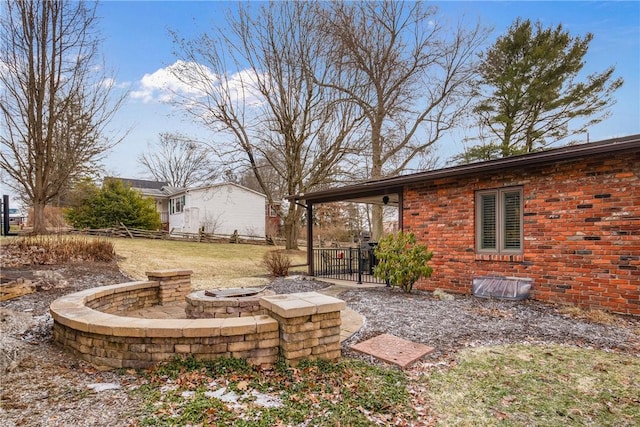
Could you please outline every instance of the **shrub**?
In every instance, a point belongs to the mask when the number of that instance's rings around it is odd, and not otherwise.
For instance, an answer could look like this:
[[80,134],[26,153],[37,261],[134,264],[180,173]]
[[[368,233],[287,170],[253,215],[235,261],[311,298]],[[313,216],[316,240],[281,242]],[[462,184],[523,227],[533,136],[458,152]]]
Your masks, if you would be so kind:
[[36,236],[32,237],[19,238],[3,247],[3,251],[19,253],[23,260],[35,265],[57,264],[72,261],[86,261],[109,262],[113,261],[116,256],[114,247],[112,242],[103,239],[87,238],[73,238],[61,236]]
[[266,253],[263,258],[263,266],[269,271],[272,276],[277,277],[283,277],[288,275],[288,271],[291,265],[291,259],[284,253],[280,251],[271,251]]
[[68,210],[66,218],[75,228],[106,228],[119,225],[121,223],[128,227],[152,230],[156,230],[161,228],[160,216],[155,207],[155,202],[150,198],[145,198],[135,190],[124,186],[120,180],[107,180],[101,189],[94,194],[90,194],[81,204]]
[[433,254],[425,245],[416,244],[416,236],[412,233],[404,234],[401,230],[396,234],[391,234],[379,239],[378,246],[373,250],[378,260],[378,264],[373,268],[374,276],[393,286],[400,286],[406,293],[411,292],[414,283],[422,277],[428,278],[432,273],[432,268],[426,264],[432,258]]

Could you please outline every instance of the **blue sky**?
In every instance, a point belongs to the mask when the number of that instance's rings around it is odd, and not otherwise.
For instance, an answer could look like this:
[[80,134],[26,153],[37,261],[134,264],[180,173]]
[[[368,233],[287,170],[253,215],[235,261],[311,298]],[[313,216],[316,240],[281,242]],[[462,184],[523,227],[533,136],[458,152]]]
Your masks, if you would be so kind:
[[[181,37],[192,38],[217,26],[224,26],[226,14],[235,7],[235,2],[200,1],[196,2],[152,1],[103,1],[98,8],[105,60],[108,67],[113,69],[118,86],[130,88],[130,95],[110,126],[113,132],[129,131],[124,140],[108,154],[104,162],[108,175],[144,178],[146,173],[136,163],[137,157],[146,150],[148,144],[157,141],[159,132],[180,132],[202,138],[216,138],[161,101],[164,95],[160,85],[171,83],[165,68],[176,62],[169,30],[176,31]],[[505,31],[517,17],[541,21],[545,27],[560,24],[573,36],[584,36],[588,31],[594,34],[585,67],[587,72],[601,71],[611,65],[616,66],[616,75],[624,78],[625,84],[616,94],[617,101],[608,120],[590,129],[590,141],[640,133],[640,1],[597,2],[558,1],[536,2],[508,1],[448,1],[434,3],[447,18],[454,22],[463,17],[468,22],[479,20],[484,25],[494,28],[489,44]],[[462,150],[461,131],[448,136],[437,148],[441,161]]]

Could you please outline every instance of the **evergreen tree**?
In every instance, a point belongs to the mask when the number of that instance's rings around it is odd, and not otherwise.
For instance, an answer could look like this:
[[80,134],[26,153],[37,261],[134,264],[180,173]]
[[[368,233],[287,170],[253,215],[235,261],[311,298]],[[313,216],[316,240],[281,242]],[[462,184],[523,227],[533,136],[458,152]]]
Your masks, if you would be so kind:
[[583,37],[571,37],[560,24],[554,28],[543,28],[540,22],[533,24],[528,20],[517,19],[512,25],[505,36],[499,37],[493,46],[483,55],[479,69],[481,98],[473,110],[479,122],[482,144],[472,147],[467,154],[457,158],[462,163],[472,160],[509,156],[543,149],[551,143],[584,132],[607,117],[609,108],[615,101],[611,95],[623,84],[622,78],[613,78],[614,67],[579,78],[585,64],[584,59],[594,35],[590,33]]
[[121,223],[128,227],[155,230],[161,228],[161,222],[153,200],[149,198],[145,198],[135,190],[124,186],[122,182],[114,179],[106,181],[100,190],[88,196],[81,204],[68,210],[65,217],[75,228],[106,228],[118,225]]

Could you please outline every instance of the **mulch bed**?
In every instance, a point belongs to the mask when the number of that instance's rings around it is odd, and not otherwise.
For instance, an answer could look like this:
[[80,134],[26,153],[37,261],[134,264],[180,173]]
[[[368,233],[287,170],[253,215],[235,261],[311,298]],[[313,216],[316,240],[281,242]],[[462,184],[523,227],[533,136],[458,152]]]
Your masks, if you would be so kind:
[[561,313],[562,307],[530,300],[518,301],[508,301],[492,299],[483,299],[468,295],[455,295],[453,300],[440,300],[428,292],[414,291],[408,294],[396,288],[352,289],[340,295],[350,307],[365,317],[365,323],[362,329],[344,343],[343,350],[348,356],[359,356],[349,350],[350,345],[383,333],[387,333],[436,348],[427,358],[435,361],[450,356],[464,347],[498,345],[518,343],[553,343],[622,351],[640,355],[640,319],[628,316],[611,316],[612,324],[600,324],[574,318]]

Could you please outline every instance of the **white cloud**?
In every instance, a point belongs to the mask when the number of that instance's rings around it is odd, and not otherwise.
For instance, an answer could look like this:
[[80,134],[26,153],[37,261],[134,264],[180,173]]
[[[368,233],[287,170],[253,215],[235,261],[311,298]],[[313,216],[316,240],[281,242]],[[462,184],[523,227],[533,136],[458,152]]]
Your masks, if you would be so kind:
[[[138,88],[130,93],[131,98],[141,100],[145,103],[156,102],[166,103],[173,101],[176,97],[191,98],[195,100],[204,97],[208,93],[217,93],[221,79],[206,66],[195,62],[188,62],[179,60],[167,67],[159,69],[150,74],[145,74],[138,84]],[[230,97],[237,100],[244,99],[248,106],[256,106],[261,104],[261,96],[257,95],[257,91],[251,89],[254,74],[249,70],[244,70],[228,76],[227,84]],[[176,72],[180,72],[181,80],[176,77]]]
[[103,87],[110,89],[111,88],[125,89],[129,87],[130,83],[128,82],[122,82],[118,83],[114,78],[105,78],[101,80],[99,84]]
[[197,85],[187,84],[176,77],[174,73],[179,70],[190,80],[197,80],[195,76],[200,75],[213,81],[217,80],[214,75],[208,68],[196,63],[192,63],[183,61],[177,61],[168,67],[159,69],[150,74],[145,74],[139,82],[138,89],[131,92],[130,96],[135,99],[141,99],[144,103],[155,102],[170,102],[176,95],[185,96],[193,96],[198,97],[204,94],[202,90],[198,89]]

